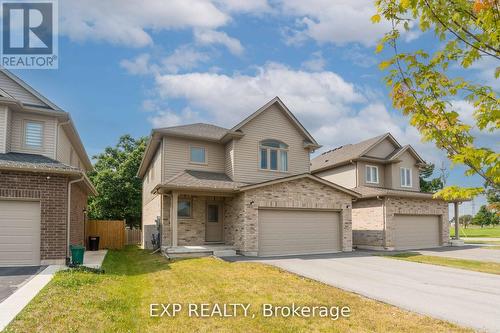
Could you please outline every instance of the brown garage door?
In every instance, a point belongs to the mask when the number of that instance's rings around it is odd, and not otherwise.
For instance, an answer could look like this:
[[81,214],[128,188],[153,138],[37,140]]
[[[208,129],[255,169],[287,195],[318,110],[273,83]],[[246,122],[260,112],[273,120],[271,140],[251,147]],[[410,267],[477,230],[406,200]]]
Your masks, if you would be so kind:
[[311,254],[336,252],[341,250],[340,231],[340,213],[332,211],[296,210],[269,210],[261,209],[259,212],[259,256],[266,256],[304,254]]
[[40,203],[27,201],[0,200],[0,266],[23,266],[40,265]]
[[440,246],[440,240],[439,216],[408,215],[395,215],[395,248],[399,250],[411,249],[428,248],[436,247]]

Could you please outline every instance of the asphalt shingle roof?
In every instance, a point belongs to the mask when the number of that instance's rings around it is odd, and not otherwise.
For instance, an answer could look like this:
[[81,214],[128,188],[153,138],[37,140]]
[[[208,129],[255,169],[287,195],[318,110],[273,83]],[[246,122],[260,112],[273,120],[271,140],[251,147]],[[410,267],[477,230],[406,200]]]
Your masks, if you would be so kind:
[[210,124],[202,123],[194,123],[196,124],[185,125],[170,127],[154,129],[154,131],[159,133],[177,135],[181,135],[193,137],[198,137],[202,139],[220,140],[223,136],[229,132],[229,129]]
[[315,158],[311,160],[311,171],[335,165],[355,159],[360,157],[363,152],[374,144],[387,134],[384,134],[379,136],[365,140],[355,144],[348,144],[331,150],[323,153]]
[[0,168],[4,167],[13,168],[20,168],[37,169],[51,171],[49,170],[60,171],[80,171],[78,168],[65,164],[42,155],[19,153],[11,153],[0,154]]
[[186,170],[171,178],[161,186],[170,187],[181,188],[221,190],[236,190],[240,186],[246,185],[245,183],[233,182],[225,173],[221,173],[190,170]]
[[404,190],[400,190],[384,188],[363,186],[359,186],[354,188],[353,190],[361,194],[363,198],[367,198],[381,196],[397,196],[406,197],[425,198],[429,199],[433,197],[433,193],[429,193],[414,191]]

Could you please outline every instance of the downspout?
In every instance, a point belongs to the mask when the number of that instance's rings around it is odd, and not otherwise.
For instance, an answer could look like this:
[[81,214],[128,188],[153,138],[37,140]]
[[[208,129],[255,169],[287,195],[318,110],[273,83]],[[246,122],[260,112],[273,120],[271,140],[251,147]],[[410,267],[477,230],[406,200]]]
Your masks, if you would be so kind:
[[68,262],[70,255],[70,234],[71,214],[71,185],[75,183],[80,182],[84,180],[84,176],[83,175],[78,179],[76,179],[68,182],[68,187],[67,192],[68,190],[67,197],[67,241],[67,262]]

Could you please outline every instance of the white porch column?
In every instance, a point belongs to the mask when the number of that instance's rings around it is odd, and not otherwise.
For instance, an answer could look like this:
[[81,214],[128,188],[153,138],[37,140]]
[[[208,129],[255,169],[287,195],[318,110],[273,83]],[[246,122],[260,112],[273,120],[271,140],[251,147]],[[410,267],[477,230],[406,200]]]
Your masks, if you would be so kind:
[[171,214],[170,219],[171,219],[172,241],[172,246],[175,247],[178,245],[178,217],[177,219],[178,213],[178,193],[176,192],[172,192],[171,209]]

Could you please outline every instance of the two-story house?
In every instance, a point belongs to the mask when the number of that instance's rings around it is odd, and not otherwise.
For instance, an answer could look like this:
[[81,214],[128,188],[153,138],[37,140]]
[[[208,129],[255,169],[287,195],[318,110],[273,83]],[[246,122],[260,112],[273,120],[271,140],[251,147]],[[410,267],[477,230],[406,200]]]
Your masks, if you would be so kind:
[[13,266],[51,264],[64,264],[67,257],[69,244],[84,244],[84,223],[88,194],[95,194],[95,189],[85,174],[92,166],[69,114],[62,110],[9,71],[0,68],[0,266]]
[[352,250],[351,216],[351,198],[361,197],[358,193],[310,174],[310,153],[320,146],[277,96],[231,129],[201,123],[157,129],[153,130],[138,173],[143,181],[143,247],[150,248],[157,220],[161,226],[161,248],[169,257],[187,253],[209,254],[218,247],[208,245],[221,244],[245,255],[276,255],[322,253]]
[[448,244],[448,202],[434,199],[431,193],[420,192],[419,173],[421,167],[425,165],[424,161],[410,145],[401,146],[391,134],[387,133],[355,144],[348,144],[326,152],[311,160],[311,172],[317,176],[329,181],[351,189],[363,195],[353,202],[352,217],[353,245],[358,248],[381,249],[408,249],[436,247]]

